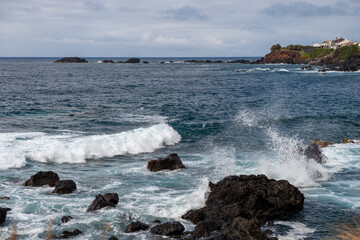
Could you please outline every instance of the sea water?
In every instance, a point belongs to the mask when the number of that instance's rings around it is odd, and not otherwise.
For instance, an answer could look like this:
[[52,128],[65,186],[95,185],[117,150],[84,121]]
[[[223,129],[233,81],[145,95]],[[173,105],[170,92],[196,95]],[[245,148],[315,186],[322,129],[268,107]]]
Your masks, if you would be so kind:
[[[272,230],[279,239],[322,239],[331,237],[337,224],[350,222],[360,211],[360,72],[328,72],[324,74],[301,70],[301,65],[251,65],[223,63],[209,64],[184,63],[184,59],[146,59],[151,64],[103,64],[100,59],[92,59],[86,64],[52,64],[53,59],[3,59],[0,63],[0,197],[8,196],[11,200],[0,200],[0,207],[11,207],[5,223],[0,226],[0,239],[8,239],[16,223],[18,239],[45,239],[52,221],[53,235],[59,235],[65,230],[80,229],[83,233],[75,239],[100,239],[105,229],[105,240],[112,235],[120,239],[156,239],[149,231],[127,234],[123,230],[132,221],[138,220],[150,224],[157,219],[163,222],[175,220],[181,221],[189,231],[195,226],[180,217],[189,210],[202,207],[205,203],[209,181],[215,182],[231,174],[265,174],[270,178],[287,180],[299,188],[305,195],[304,210],[287,219],[280,219],[263,227]],[[61,179],[73,179],[77,185],[77,191],[67,195],[54,195],[50,187],[22,187],[25,180],[39,171],[55,171]],[[145,167],[149,160],[166,156],[174,152],[178,154],[187,168],[175,171],[149,172]],[[298,151],[316,138],[337,143],[322,150],[327,160],[323,165],[307,159]],[[86,212],[96,195],[113,192],[119,194],[119,203],[115,208]],[[71,215],[74,219],[64,224],[59,221],[63,215]],[[339,144],[344,137],[356,140],[354,144]]]

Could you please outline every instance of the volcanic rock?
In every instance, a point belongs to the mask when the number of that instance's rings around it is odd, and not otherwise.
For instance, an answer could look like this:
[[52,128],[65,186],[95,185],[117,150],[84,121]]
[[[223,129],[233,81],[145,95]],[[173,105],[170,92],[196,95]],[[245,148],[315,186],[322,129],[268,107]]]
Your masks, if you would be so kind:
[[107,240],[117,240],[119,239],[114,236],[112,236]]
[[277,50],[266,55],[265,56],[263,60],[263,63],[277,63],[296,64],[307,64],[309,61],[307,59],[301,58],[300,52],[291,50],[279,49],[281,50]]
[[313,159],[317,162],[319,163],[323,163],[324,161],[321,151],[318,144],[314,143],[311,143],[305,150],[304,155],[309,159]]
[[7,213],[7,212],[11,210],[10,208],[1,208],[0,206],[0,224],[4,223],[6,219]]
[[205,207],[196,210],[192,210],[181,217],[196,224],[193,235],[195,239],[202,237],[212,236],[216,232],[220,231],[223,235],[223,239],[249,239],[248,235],[255,239],[268,239],[266,235],[261,232],[260,226],[267,221],[276,219],[284,215],[289,215],[303,210],[304,195],[295,187],[285,180],[278,180],[269,179],[264,175],[242,175],[238,176],[231,176],[227,177],[215,184],[210,182],[209,185],[211,191],[208,196]]
[[76,183],[72,180],[60,180],[55,183],[55,191],[54,189],[52,193],[63,194],[67,194],[71,193],[76,190]]
[[143,64],[149,64],[149,61],[143,61]]
[[102,63],[116,63],[112,60],[103,60]]
[[118,194],[116,193],[107,193],[103,195],[102,194],[98,194],[95,199],[92,203],[88,208],[87,211],[93,211],[106,207],[115,207],[117,204],[119,200]]
[[4,196],[5,197],[0,197],[0,200],[10,200],[10,197]]
[[231,60],[226,62],[229,63],[234,63],[249,64],[250,62],[250,61],[242,59],[237,59],[239,60]]
[[174,170],[184,168],[186,168],[183,164],[181,160],[176,153],[171,153],[173,154],[169,154],[167,157],[163,158],[155,159],[149,161],[147,165],[147,169],[153,172],[164,170]]
[[138,231],[142,231],[148,229],[149,227],[150,226],[146,224],[139,221],[135,221],[137,222],[133,222],[128,225],[125,230],[125,233],[129,233]]
[[131,58],[126,61],[124,62],[127,63],[140,63],[140,59],[138,58]]
[[313,70],[313,68],[309,65],[307,66],[301,67],[301,70]]
[[54,63],[86,63],[89,62],[85,59],[80,58],[76,57],[65,57],[61,59],[59,59],[54,61]]
[[173,221],[175,222],[168,222],[163,224],[157,225],[152,228],[151,228],[150,232],[157,235],[163,235],[168,236],[179,235],[183,233],[185,229],[183,225],[179,222],[177,221]]
[[74,218],[70,216],[63,216],[61,219],[61,223],[65,223],[68,222]]
[[66,230],[62,232],[64,233],[60,236],[54,237],[57,239],[69,238],[74,237],[82,233],[83,232],[78,229],[76,229],[72,231],[68,231]]
[[27,180],[25,182],[23,185],[26,186],[39,187],[44,185],[48,185],[51,187],[55,186],[55,183],[60,180],[58,174],[54,172],[50,171],[45,172],[39,171],[39,172],[32,176]]

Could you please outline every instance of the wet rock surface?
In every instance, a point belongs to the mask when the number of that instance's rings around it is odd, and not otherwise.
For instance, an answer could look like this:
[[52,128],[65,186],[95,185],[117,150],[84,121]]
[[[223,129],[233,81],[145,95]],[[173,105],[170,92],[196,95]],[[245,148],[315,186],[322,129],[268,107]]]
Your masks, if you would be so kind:
[[70,221],[74,218],[73,217],[69,216],[63,216],[61,219],[61,223],[65,223]]
[[7,213],[7,212],[11,210],[10,208],[1,208],[0,206],[0,224],[4,223],[6,219]]
[[174,170],[179,169],[186,168],[183,164],[181,160],[176,153],[173,153],[164,158],[154,159],[155,160],[150,160],[147,165],[147,169],[153,172],[155,172],[163,170]]
[[260,226],[267,221],[276,219],[283,216],[287,216],[300,211],[303,209],[304,195],[294,186],[285,180],[278,180],[269,179],[264,175],[242,175],[238,176],[231,176],[227,177],[215,184],[209,183],[211,191],[209,194],[205,207],[196,210],[192,210],[181,217],[187,219],[196,225],[192,236],[195,240],[201,237],[210,237],[219,232],[223,235],[221,239],[250,239],[249,235],[254,239],[268,239],[265,233],[262,233]]
[[88,208],[87,210],[88,212],[98,210],[105,207],[114,207],[118,204],[119,198],[117,193],[107,193],[103,195],[101,194],[96,195],[95,199],[92,203]]
[[68,230],[63,231],[62,235],[55,237],[55,239],[61,239],[74,237],[79,235],[82,234],[82,231],[78,230],[80,229],[76,229],[72,231],[66,231]]
[[184,232],[185,228],[184,227],[180,222],[176,221],[172,222],[169,222],[162,224],[157,225],[152,228],[151,228],[150,232],[157,235],[172,236],[176,235],[180,235]]
[[58,174],[54,172],[50,171],[45,172],[39,171],[39,172],[32,176],[27,180],[25,182],[23,185],[26,186],[38,187],[42,186],[47,185],[51,187],[55,186],[56,182],[60,180]]
[[52,193],[63,194],[67,194],[71,193],[77,189],[76,184],[73,180],[60,180],[55,183],[55,188]]
[[304,154],[308,159],[313,159],[317,162],[320,163],[324,163],[324,158],[321,152],[319,145],[315,143],[312,143],[305,149]]
[[125,230],[125,233],[129,233],[134,232],[141,231],[145,230],[149,228],[149,225],[146,224],[139,221],[135,221],[137,222],[133,222],[128,225]]

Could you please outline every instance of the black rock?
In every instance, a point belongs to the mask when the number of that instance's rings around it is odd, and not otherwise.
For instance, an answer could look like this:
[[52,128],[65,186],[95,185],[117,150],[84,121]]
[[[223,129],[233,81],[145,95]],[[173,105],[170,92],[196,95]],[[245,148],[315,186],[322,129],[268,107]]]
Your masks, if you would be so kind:
[[102,63],[116,63],[112,60],[103,60]]
[[5,197],[0,197],[0,200],[10,200],[10,197],[4,196]]
[[117,240],[119,239],[114,236],[112,236],[107,240]]
[[80,234],[82,234],[82,231],[78,230],[80,229],[76,229],[72,231],[68,231],[66,230],[62,232],[64,233],[60,236],[54,237],[57,239],[69,238],[74,237]]
[[152,228],[151,228],[150,232],[157,235],[163,235],[168,236],[179,235],[183,233],[185,229],[183,225],[179,222],[177,221],[173,221],[175,222],[168,222],[163,224],[157,225]]
[[117,204],[119,200],[118,194],[116,193],[107,193],[103,195],[102,194],[98,194],[95,199],[92,203],[88,208],[87,211],[93,211],[106,207],[115,207]]
[[184,168],[186,168],[183,164],[181,160],[176,153],[171,153],[173,154],[169,154],[167,157],[163,158],[155,159],[149,161],[147,165],[147,169],[153,172],[164,170],[174,170]]
[[55,186],[55,183],[60,180],[58,174],[54,172],[50,171],[45,172],[39,171],[39,172],[32,176],[27,180],[25,182],[23,185],[26,186],[39,187],[44,185],[48,185],[52,187]]
[[300,211],[303,209],[304,195],[295,187],[285,180],[278,180],[269,179],[264,175],[242,175],[238,176],[231,176],[227,177],[215,184],[210,182],[209,185],[211,191],[208,196],[205,207],[196,210],[192,210],[181,217],[188,220],[197,225],[192,236],[196,239],[203,237],[211,237],[214,233],[220,231],[225,239],[248,239],[247,231],[253,239],[267,239],[266,234],[261,232],[260,226],[267,221],[274,220],[282,216],[287,216]]
[[143,64],[149,64],[149,62],[147,61],[143,61]]
[[76,190],[76,183],[72,180],[60,180],[55,183],[55,191],[54,189],[52,193],[63,194],[67,194],[71,193]]
[[125,230],[125,233],[129,233],[134,232],[141,231],[145,230],[149,228],[149,225],[146,224],[139,221],[135,221],[137,222],[133,222],[128,225]]
[[323,163],[324,162],[322,154],[320,148],[317,143],[312,143],[306,148],[304,153],[307,158],[309,159],[313,159],[317,162],[319,163]]
[[240,60],[231,60],[226,62],[229,63],[234,63],[249,64],[250,62],[250,61],[242,59],[238,59]]
[[124,62],[127,63],[140,63],[140,59],[138,58],[131,58],[126,61]]
[[6,219],[7,213],[7,212],[11,210],[10,208],[1,208],[0,206],[0,224],[4,223]]
[[301,70],[313,70],[313,68],[309,65],[307,66],[301,67]]
[[68,222],[74,218],[70,216],[63,216],[61,219],[61,223],[65,223]]
[[86,63],[89,62],[85,59],[80,58],[76,57],[65,57],[61,59],[59,59],[54,61],[54,63]]

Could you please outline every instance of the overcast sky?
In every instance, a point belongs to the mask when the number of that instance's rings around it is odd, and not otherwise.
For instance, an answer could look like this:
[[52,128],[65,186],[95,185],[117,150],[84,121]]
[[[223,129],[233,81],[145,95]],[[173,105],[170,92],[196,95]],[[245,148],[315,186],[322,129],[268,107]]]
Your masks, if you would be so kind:
[[0,57],[59,56],[104,57],[188,57],[235,56],[262,56],[269,52],[270,46],[278,42],[282,45],[295,44],[310,44],[340,37],[360,41],[360,0],[306,0],[302,1],[292,0],[254,0],[250,1],[238,0],[128,0],[0,0]]

